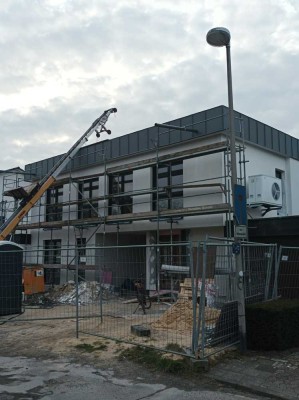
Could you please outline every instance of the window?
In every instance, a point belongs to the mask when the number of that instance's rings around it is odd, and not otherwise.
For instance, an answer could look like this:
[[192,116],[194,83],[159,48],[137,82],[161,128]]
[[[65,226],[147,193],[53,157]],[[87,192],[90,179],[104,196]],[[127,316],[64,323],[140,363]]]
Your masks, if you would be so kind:
[[[55,240],[45,240],[44,243],[44,264],[61,264],[61,242],[60,238]],[[51,267],[52,268],[45,268],[45,283],[54,285],[55,284],[60,284],[60,269]]]
[[99,183],[97,178],[93,178],[80,183],[79,186],[78,198],[79,202],[78,211],[78,219],[82,219],[98,217],[98,202],[96,199],[98,195]]
[[109,214],[112,215],[132,213],[132,197],[129,193],[133,191],[133,173],[111,175],[109,178],[109,194],[113,195],[109,203]]
[[283,171],[276,169],[275,170],[275,177],[282,180],[283,178]]
[[47,190],[46,197],[46,220],[47,222],[56,221],[62,220],[62,211],[63,191],[63,187],[62,185],[60,186],[56,186]]
[[[183,208],[183,190],[182,186],[183,182],[183,161],[177,162],[171,162],[158,166],[158,172],[156,167],[154,167],[153,182],[153,188],[155,189],[159,188],[158,199],[157,198],[157,194],[158,193],[154,192],[153,197],[153,209],[157,211],[157,199],[158,201],[159,210],[176,209]],[[163,191],[161,190],[163,187]]]

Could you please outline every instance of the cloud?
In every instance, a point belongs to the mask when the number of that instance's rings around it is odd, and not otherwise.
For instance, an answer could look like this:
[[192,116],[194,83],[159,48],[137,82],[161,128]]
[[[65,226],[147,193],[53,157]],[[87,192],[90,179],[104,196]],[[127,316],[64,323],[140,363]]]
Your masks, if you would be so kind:
[[113,2],[106,0],[3,0],[0,5],[0,105],[1,169],[25,164],[65,152],[105,109],[116,106],[120,112],[109,120],[114,136],[128,133],[161,122],[167,121],[221,104],[227,104],[225,49],[208,46],[205,39],[206,31],[215,26],[227,26],[231,31],[233,83],[235,109],[286,132],[299,137],[299,123],[296,117],[299,90],[297,80],[299,45],[299,3],[295,0],[254,0],[247,2],[221,0],[187,1],[161,0],[157,2],[146,0],[120,0]]

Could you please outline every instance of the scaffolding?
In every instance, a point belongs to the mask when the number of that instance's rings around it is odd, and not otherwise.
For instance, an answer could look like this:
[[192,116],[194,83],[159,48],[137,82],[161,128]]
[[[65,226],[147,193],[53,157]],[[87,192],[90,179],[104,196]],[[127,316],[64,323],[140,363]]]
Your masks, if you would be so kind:
[[[108,226],[111,233],[111,226],[115,227],[116,239],[118,243],[120,225],[131,224],[138,221],[148,221],[149,230],[156,231],[156,243],[159,243],[161,226],[165,222],[169,224],[170,241],[173,236],[173,225],[186,217],[196,217],[206,215],[224,214],[226,221],[232,221],[232,199],[229,142],[227,139],[199,146],[195,146],[179,151],[165,151],[165,147],[160,146],[160,129],[193,131],[192,127],[179,127],[162,124],[156,124],[157,130],[157,137],[154,144],[156,155],[142,160],[112,166],[107,163],[104,145],[102,155],[103,171],[87,175],[77,176],[69,168],[69,176],[57,180],[50,190],[57,191],[60,186],[68,187],[68,200],[65,195],[62,200],[51,203],[46,193],[32,209],[29,217],[18,225],[17,230],[28,232],[38,230],[36,247],[41,247],[40,236],[41,230],[50,230],[52,239],[55,230],[67,229],[67,246],[76,246],[76,243],[72,243],[71,237],[82,239],[84,229],[88,234],[87,243],[99,230],[103,235],[104,242]],[[158,172],[160,167],[189,159],[211,155],[218,153],[223,154],[223,175],[205,179],[193,179],[179,184],[171,183],[162,187],[158,183]],[[147,188],[118,193],[112,193],[109,187],[110,177],[127,172],[133,172],[145,168],[152,168],[156,173],[156,186],[152,184]],[[180,207],[161,207],[161,198],[171,199],[173,191],[181,191],[184,201],[188,200],[194,204],[185,207],[182,200]],[[86,181],[100,178],[104,181],[101,189],[98,184],[98,195],[86,196],[79,189]],[[244,143],[236,147],[238,159],[239,171],[238,183],[245,186],[245,166]],[[92,212],[87,216],[78,212],[79,208],[83,211],[85,206]],[[146,205],[147,211],[133,211],[137,204],[139,208]],[[74,256],[70,255],[67,259],[67,267],[74,262]],[[210,202],[211,195],[220,200],[214,203]],[[231,236],[230,224],[228,224],[227,237]],[[113,208],[112,204],[120,205]],[[2,191],[7,193],[7,187]],[[51,218],[51,209],[54,214]],[[206,205],[203,199],[207,199]]]

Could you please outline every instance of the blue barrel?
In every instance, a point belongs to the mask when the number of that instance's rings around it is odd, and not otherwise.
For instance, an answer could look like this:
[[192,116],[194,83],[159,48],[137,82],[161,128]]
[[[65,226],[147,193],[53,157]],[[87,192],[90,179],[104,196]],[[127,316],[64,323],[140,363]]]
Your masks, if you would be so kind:
[[23,248],[19,245],[15,243],[7,241],[0,241],[0,316],[6,315],[19,314],[22,312],[22,278],[23,256]]

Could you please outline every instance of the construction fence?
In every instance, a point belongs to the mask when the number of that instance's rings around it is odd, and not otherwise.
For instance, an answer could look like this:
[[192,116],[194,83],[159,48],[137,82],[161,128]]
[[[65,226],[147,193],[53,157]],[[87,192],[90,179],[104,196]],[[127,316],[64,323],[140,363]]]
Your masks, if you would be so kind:
[[[203,242],[192,242],[130,246],[118,246],[25,250],[18,248],[0,248],[0,321],[5,322],[73,318],[76,323],[77,334],[83,333],[190,356],[203,359],[239,342],[238,306],[239,290],[243,290],[245,303],[262,301],[274,298],[285,290],[293,295],[299,292],[298,276],[299,271],[293,264],[297,256],[289,248],[287,260],[285,251],[279,253],[281,263],[276,262],[276,245],[242,243],[238,249],[243,271],[242,283],[236,273],[236,250],[233,242],[211,239]],[[284,275],[297,274],[297,292],[290,287]]]

